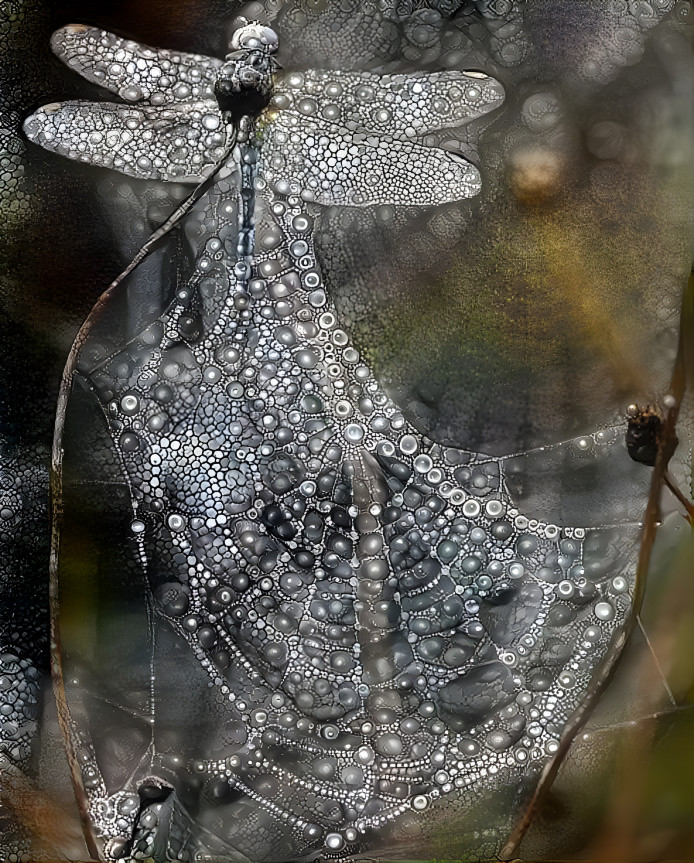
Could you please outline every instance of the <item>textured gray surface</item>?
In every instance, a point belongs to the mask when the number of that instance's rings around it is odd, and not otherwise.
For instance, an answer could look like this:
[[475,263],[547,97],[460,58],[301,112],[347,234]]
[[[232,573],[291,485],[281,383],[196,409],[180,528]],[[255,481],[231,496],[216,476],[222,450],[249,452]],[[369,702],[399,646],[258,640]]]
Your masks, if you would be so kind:
[[[671,315],[688,261],[686,207],[669,182],[634,164],[629,148],[659,154],[610,117],[611,87],[639,86],[669,114],[660,131],[676,130],[684,33],[677,30],[682,4],[571,4],[497,2],[437,11],[421,3],[394,7],[285,5],[268,11],[280,33],[284,83],[260,143],[256,249],[250,282],[236,270],[238,178],[234,161],[188,218],[182,236],[126,283],[84,351],[84,389],[74,399],[65,440],[69,475],[62,611],[68,693],[97,830],[113,851],[129,842],[160,859],[182,859],[194,849],[228,859],[275,860],[392,847],[441,853],[440,834],[465,813],[470,829],[444,848],[487,858],[503,843],[514,808],[553,746],[626,616],[646,470],[627,461],[617,420],[626,401],[663,388],[675,321]],[[474,370],[464,364],[478,343],[474,328],[462,330],[464,393],[441,355],[451,336],[434,326],[427,341],[401,324],[427,302],[426,283],[451,323],[478,260],[487,268],[481,303],[495,283],[494,253],[484,239],[504,224],[504,207],[525,227],[547,196],[578,207],[578,223],[568,222],[583,266],[592,258],[580,214],[611,207],[614,178],[621,176],[630,197],[643,191],[674,203],[658,222],[639,280],[659,265],[659,291],[638,288],[596,311],[600,280],[591,282],[577,320],[594,319],[593,347],[619,331],[610,323],[631,295],[645,299],[634,319],[640,331],[658,321],[646,380],[620,348],[593,356],[576,391],[603,376],[592,407],[571,394],[561,410],[556,382],[575,373],[569,339],[559,352],[530,325],[518,345],[522,358],[539,351],[541,374],[508,381],[514,400],[504,409],[504,362],[486,355],[499,312],[477,311],[486,339]],[[138,49],[92,30],[62,31],[52,43],[75,69],[132,104],[107,111],[85,102],[28,122],[29,136],[81,161],[167,179],[189,179],[213,164],[221,140],[213,109],[194,106],[216,61]],[[127,256],[185,189],[115,182],[102,172],[97,185]],[[446,95],[472,66],[501,79],[508,101],[483,137],[448,121]],[[43,550],[42,454],[27,448],[8,462],[10,482],[37,501],[16,534]],[[571,253],[551,259],[556,238],[546,224],[526,248],[537,246],[573,301]],[[397,97],[399,83],[431,85],[441,103],[441,124]],[[40,628],[18,638],[28,705],[34,697],[29,669],[46,661]],[[151,775],[175,788],[174,794],[145,808],[136,790]],[[462,173],[426,175],[423,165],[441,147],[456,155],[436,155]],[[356,188],[358,199],[339,191],[330,172],[330,148],[339,153],[342,188]],[[536,322],[546,313],[532,289],[520,304]],[[323,191],[300,202],[308,165]],[[21,736],[6,736],[10,758],[25,765]],[[677,162],[678,145],[660,134],[660,158]],[[23,577],[35,609],[41,607],[41,579]],[[294,87],[292,64],[339,70],[306,74]],[[516,274],[512,236],[500,283]],[[650,48],[644,40],[659,16],[668,19]],[[370,166],[349,172],[341,147]],[[164,120],[161,147],[146,142],[158,119]],[[576,128],[585,133],[589,155],[576,156]],[[331,115],[326,86],[344,84]],[[363,355],[394,385],[385,393]],[[593,204],[583,200],[580,177],[592,183]],[[10,116],[19,167],[25,157]],[[88,174],[77,175],[85,191],[95,185]],[[402,311],[386,327],[394,298]],[[433,361],[443,371],[421,381]],[[634,109],[632,133],[646,118]],[[139,57],[142,69],[122,74]],[[225,302],[242,291],[250,300]]]

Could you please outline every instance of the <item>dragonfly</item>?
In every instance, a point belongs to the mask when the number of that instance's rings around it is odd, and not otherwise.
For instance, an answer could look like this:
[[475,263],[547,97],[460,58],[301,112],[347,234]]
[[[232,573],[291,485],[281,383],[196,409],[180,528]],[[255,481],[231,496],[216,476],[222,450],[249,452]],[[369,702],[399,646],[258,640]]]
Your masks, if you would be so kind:
[[[121,98],[121,103],[72,101],[42,107],[24,123],[30,141],[64,156],[147,180],[200,185],[128,268],[128,275],[167,233],[183,224],[167,307],[124,343],[113,348],[106,334],[128,282],[119,278],[99,301],[75,340],[64,376],[53,451],[52,664],[58,710],[89,851],[95,859],[279,861],[347,858],[386,850],[427,849],[448,830],[457,856],[468,840],[481,860],[500,854],[516,813],[550,774],[623,644],[632,621],[637,523],[595,528],[527,517],[515,504],[510,477],[519,457],[492,457],[437,443],[414,428],[379,383],[341,325],[314,249],[313,235],[325,207],[431,207],[475,197],[483,180],[474,164],[424,140],[500,108],[503,86],[484,73],[451,71],[393,75],[316,70],[282,72],[276,64],[277,35],[254,21],[235,32],[227,60],[146,47],[95,28],[70,25],[53,35],[53,49],[72,69]],[[609,451],[622,430],[605,429],[525,456],[538,471],[555,457]],[[504,829],[466,838],[465,818],[483,799],[504,799]]]

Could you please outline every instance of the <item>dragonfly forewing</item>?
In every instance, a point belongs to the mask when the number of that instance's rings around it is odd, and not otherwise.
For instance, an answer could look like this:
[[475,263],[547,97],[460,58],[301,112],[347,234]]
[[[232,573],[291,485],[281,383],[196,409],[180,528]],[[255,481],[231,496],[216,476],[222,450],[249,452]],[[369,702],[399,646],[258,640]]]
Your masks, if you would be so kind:
[[158,105],[203,100],[214,100],[213,85],[222,61],[208,56],[150,48],[95,27],[80,25],[69,25],[56,31],[51,40],[53,51],[65,64],[87,80],[116,94],[126,102]]

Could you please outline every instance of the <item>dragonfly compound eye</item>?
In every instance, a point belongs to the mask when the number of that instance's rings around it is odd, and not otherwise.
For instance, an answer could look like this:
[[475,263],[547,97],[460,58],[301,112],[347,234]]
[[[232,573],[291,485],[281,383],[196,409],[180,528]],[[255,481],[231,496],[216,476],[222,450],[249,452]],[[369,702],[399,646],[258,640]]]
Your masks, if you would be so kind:
[[273,53],[277,50],[279,42],[277,34],[269,27],[260,24],[256,22],[252,22],[236,30],[232,36],[230,46],[234,50],[244,49],[249,50],[255,49],[264,51],[267,53]]

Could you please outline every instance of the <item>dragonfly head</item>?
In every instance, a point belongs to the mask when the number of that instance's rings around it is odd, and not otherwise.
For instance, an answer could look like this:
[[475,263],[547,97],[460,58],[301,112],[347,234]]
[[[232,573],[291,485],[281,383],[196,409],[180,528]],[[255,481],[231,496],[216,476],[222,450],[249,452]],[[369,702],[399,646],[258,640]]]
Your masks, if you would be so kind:
[[214,88],[215,95],[222,111],[228,119],[234,121],[245,115],[255,115],[265,108],[272,96],[272,75],[279,66],[273,56],[278,47],[278,37],[271,28],[252,22],[238,29],[232,36],[231,45],[232,50],[227,56],[225,62],[218,72]]
[[263,50],[271,54],[277,51],[279,44],[279,40],[277,34],[271,28],[256,22],[245,23],[245,25],[235,30],[230,41],[230,48],[235,51],[242,50]]

